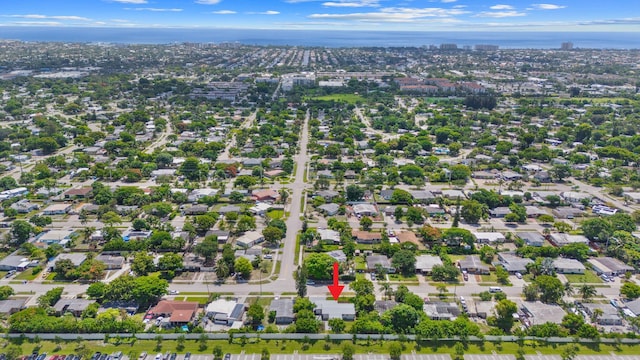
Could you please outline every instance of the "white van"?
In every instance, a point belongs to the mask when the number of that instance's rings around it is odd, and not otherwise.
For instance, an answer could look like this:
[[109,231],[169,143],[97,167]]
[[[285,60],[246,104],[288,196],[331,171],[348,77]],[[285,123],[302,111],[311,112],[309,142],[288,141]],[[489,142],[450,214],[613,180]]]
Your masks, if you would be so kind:
[[489,290],[490,293],[495,293],[502,292],[502,289],[499,287],[490,287]]

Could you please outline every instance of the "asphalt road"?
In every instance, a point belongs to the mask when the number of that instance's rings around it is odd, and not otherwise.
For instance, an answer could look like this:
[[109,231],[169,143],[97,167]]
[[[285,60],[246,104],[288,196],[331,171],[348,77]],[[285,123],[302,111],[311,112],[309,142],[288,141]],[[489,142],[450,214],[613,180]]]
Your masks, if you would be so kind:
[[301,133],[299,151],[294,160],[297,165],[294,182],[289,185],[290,197],[290,214],[286,222],[287,227],[287,231],[281,256],[281,265],[279,277],[275,284],[275,288],[281,291],[295,291],[295,285],[293,277],[293,272],[295,269],[295,257],[298,256],[295,245],[298,231],[302,228],[302,222],[300,219],[302,213],[301,204],[303,193],[306,186],[304,175],[305,165],[308,159],[307,149],[309,140],[308,127],[310,112],[307,111]]

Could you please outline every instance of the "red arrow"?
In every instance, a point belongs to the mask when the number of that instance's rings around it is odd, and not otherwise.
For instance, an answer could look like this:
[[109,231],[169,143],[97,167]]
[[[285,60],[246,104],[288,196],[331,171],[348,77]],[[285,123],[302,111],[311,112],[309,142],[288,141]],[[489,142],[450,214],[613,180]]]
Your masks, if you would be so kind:
[[338,262],[334,262],[333,267],[333,285],[328,286],[329,290],[333,296],[334,300],[338,300],[339,297],[344,288],[344,286],[338,284],[339,280],[338,278],[339,276],[339,266]]

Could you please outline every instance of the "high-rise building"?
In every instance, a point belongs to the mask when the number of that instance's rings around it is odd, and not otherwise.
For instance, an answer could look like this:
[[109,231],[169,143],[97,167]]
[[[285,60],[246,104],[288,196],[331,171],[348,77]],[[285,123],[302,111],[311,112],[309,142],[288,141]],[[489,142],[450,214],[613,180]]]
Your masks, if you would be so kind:
[[573,43],[571,42],[563,42],[561,45],[561,49],[564,50],[572,50],[573,48]]
[[440,50],[456,50],[458,49],[457,44],[451,43],[445,43],[440,45]]

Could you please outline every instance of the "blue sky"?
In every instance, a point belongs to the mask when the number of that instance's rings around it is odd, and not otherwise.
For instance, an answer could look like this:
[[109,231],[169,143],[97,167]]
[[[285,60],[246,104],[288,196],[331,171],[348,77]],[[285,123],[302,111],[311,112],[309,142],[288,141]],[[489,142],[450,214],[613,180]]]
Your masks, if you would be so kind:
[[303,29],[451,31],[624,31],[640,32],[640,0],[539,0],[494,0],[251,0],[4,0],[0,11],[0,26],[153,27]]

